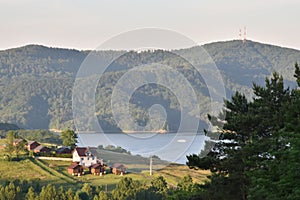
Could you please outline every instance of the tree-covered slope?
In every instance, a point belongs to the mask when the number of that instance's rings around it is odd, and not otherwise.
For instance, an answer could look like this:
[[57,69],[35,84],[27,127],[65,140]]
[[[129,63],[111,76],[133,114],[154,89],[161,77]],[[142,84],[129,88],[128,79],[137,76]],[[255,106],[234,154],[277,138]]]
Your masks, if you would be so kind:
[[[55,128],[59,129],[73,126],[72,99],[72,90],[77,71],[90,51],[82,51],[66,49],[52,48],[36,45],[30,45],[23,47],[0,51],[0,122],[14,123],[23,128]],[[238,40],[232,41],[212,43],[203,46],[215,62],[224,79],[227,95],[231,95],[233,91],[238,90],[251,95],[252,82],[263,83],[264,79],[274,71],[278,71],[288,81],[292,81],[292,71],[295,62],[300,60],[300,51],[248,41],[244,44]],[[202,78],[188,62],[180,59],[174,54],[179,52],[192,60],[197,58],[197,46],[189,49],[176,50],[172,52],[166,52],[162,50],[141,52],[100,51],[95,53],[98,59],[103,60],[107,62],[118,55],[122,55],[110,65],[107,71],[102,75],[97,88],[96,97],[96,113],[101,125],[107,131],[118,131],[110,109],[111,103],[110,98],[115,85],[124,74],[134,67],[140,65],[149,67],[159,64],[171,66],[184,75],[196,91],[197,98],[201,103],[200,107],[204,110],[207,106],[209,94]],[[135,123],[144,126],[149,121],[148,109],[154,104],[161,104],[165,106],[168,113],[167,122],[170,130],[176,130],[180,120],[178,98],[167,88],[151,84],[138,88],[131,99],[131,115]],[[204,112],[199,116],[191,111],[189,114],[193,117],[200,117],[202,124],[205,117]],[[131,129],[133,124],[124,118],[127,129]],[[150,127],[150,129],[156,130],[161,127]],[[163,78],[158,73],[156,78]],[[181,89],[180,84],[174,86]]]

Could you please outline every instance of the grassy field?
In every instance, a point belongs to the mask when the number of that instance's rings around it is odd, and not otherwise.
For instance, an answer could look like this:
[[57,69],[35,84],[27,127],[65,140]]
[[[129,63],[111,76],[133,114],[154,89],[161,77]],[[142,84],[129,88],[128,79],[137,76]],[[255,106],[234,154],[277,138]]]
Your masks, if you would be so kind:
[[[141,172],[138,170],[143,170],[142,166],[146,166],[146,168],[149,168],[148,164],[149,166],[150,159],[148,158],[143,157],[139,155],[132,155],[125,153],[121,153],[105,150],[101,149],[97,149],[97,153],[98,153],[97,157],[103,159],[104,161],[107,165],[111,165],[114,163],[121,163],[126,165],[127,166],[131,165],[132,166],[136,165],[136,170],[134,170],[134,167],[129,168],[134,171],[132,172]],[[153,164],[155,164],[157,166],[162,165],[160,166],[165,166],[170,164],[170,162],[165,161],[155,157],[153,159]]]
[[41,186],[46,185],[50,183],[56,185],[61,185],[70,188],[70,187],[74,188],[81,185],[72,178],[67,177],[58,173],[56,170],[52,170],[48,167],[42,163],[36,160],[32,159],[27,159],[21,161],[15,162],[17,161],[10,161],[12,162],[1,160],[0,163],[0,183],[17,179],[30,181],[37,180]]
[[[89,183],[94,186],[101,186],[109,191],[115,188],[115,185],[124,177],[130,177],[135,180],[139,180],[141,182],[146,184],[150,184],[152,179],[158,176],[163,176],[170,186],[176,186],[181,178],[188,174],[192,176],[194,182],[203,183],[208,178],[205,176],[209,175],[209,171],[197,170],[193,170],[184,165],[172,164],[160,169],[161,166],[155,166],[152,168],[160,168],[159,170],[153,170],[153,176],[150,177],[149,170],[142,170],[148,167],[147,165],[126,165],[129,172],[123,176],[114,175],[109,173],[103,176],[97,176],[90,174],[86,173],[86,174],[80,177],[68,175],[66,168],[71,163],[63,161],[53,161],[45,160],[41,162],[46,166],[51,166],[51,170],[52,169],[65,176],[72,179],[78,183]],[[131,172],[133,171],[141,171],[139,172]]]
[[67,188],[80,188],[83,183],[89,183],[94,186],[101,186],[105,190],[110,191],[115,188],[115,185],[125,176],[141,182],[149,185],[153,179],[158,176],[163,176],[170,186],[176,186],[181,178],[188,174],[192,177],[194,182],[202,183],[207,180],[206,176],[209,175],[209,171],[195,170],[189,169],[186,165],[172,164],[153,157],[153,175],[149,176],[149,158],[145,158],[140,156],[135,156],[124,153],[119,153],[103,150],[98,152],[100,157],[104,159],[105,163],[109,166],[116,162],[121,163],[126,165],[128,173],[123,176],[120,176],[108,173],[103,176],[96,176],[88,173],[88,169],[86,174],[80,177],[69,175],[66,168],[70,165],[70,161],[61,161],[37,160],[32,158],[19,161],[10,161],[0,160],[0,182],[9,181],[16,179],[31,181],[29,180],[38,180],[41,186],[50,183],[59,186],[61,185]]

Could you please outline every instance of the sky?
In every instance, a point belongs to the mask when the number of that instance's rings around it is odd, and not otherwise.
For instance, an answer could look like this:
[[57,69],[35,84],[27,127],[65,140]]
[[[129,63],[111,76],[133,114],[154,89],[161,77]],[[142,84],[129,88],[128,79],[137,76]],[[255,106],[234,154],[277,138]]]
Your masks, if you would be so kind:
[[247,28],[247,38],[259,42],[300,49],[300,0],[254,0],[250,1],[242,0],[187,0],[183,1],[173,0],[61,0],[0,0],[0,50],[32,44],[39,44],[47,46],[80,49],[94,49],[107,40],[114,36],[124,32],[136,29],[150,27],[172,30],[187,36],[199,44],[204,44],[212,42],[238,39],[239,29]]

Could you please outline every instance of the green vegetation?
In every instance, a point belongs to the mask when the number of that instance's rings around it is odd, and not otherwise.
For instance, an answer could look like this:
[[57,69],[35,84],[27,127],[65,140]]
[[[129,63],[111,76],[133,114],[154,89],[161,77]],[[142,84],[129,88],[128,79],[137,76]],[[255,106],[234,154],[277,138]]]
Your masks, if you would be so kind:
[[[0,121],[17,124],[20,128],[41,129],[55,128],[63,130],[69,127],[73,129],[73,119],[71,103],[74,79],[81,63],[90,51],[82,51],[44,47],[35,45],[30,45],[24,47],[0,51]],[[248,41],[243,45],[241,41],[229,41],[209,44],[203,46],[213,58],[224,77],[226,90],[229,95],[236,91],[244,92],[249,97],[253,94],[251,90],[252,82],[263,83],[264,77],[269,75],[275,70],[284,76],[289,85],[294,77],[290,74],[295,61],[300,60],[300,55],[299,51]],[[180,50],[169,52],[159,50],[152,52],[148,51],[140,53],[134,52],[128,52],[112,63],[99,82],[96,95],[96,113],[102,128],[108,132],[116,132],[121,131],[112,119],[110,99],[113,87],[122,75],[137,65],[150,66],[156,63],[170,66],[182,73],[195,89],[200,104],[200,108],[205,109],[209,102],[207,89],[201,77],[190,64],[176,56],[176,52],[184,55],[197,63],[197,47]],[[177,130],[180,118],[178,99],[166,88],[152,84],[148,84],[135,91],[130,102],[131,109],[130,113],[134,122],[142,126],[148,122],[149,118],[147,110],[155,103],[163,105],[168,113],[167,121],[162,124],[153,122],[154,126],[148,129],[157,130],[162,129],[167,123],[169,131]],[[121,51],[99,51],[94,55],[105,62],[118,55],[125,53]],[[132,130],[133,124],[127,119],[123,119],[127,130]],[[201,122],[208,120],[203,112],[200,116]],[[193,117],[197,115],[192,108],[189,114]],[[88,127],[89,121],[83,122],[82,127]],[[205,125],[201,123],[200,132]],[[82,101],[86,101],[88,97],[83,97]],[[164,78],[157,74],[157,79]],[[177,88],[182,88],[178,82]]]
[[[14,159],[14,157],[17,161],[19,159],[19,155],[25,153],[24,147],[26,143],[26,142],[24,139],[20,139],[15,131],[9,131],[6,136],[5,142],[4,144],[5,146],[3,151],[6,159],[10,161]],[[15,140],[18,139],[20,140],[16,143]]]
[[[137,180],[133,180],[132,178],[126,176],[119,181],[114,189],[110,192],[105,191],[100,187],[94,187],[86,183],[82,185],[82,187],[74,190],[70,188],[66,190],[63,186],[57,187],[51,184],[43,186],[36,184],[34,186],[30,186],[27,181],[13,181],[0,185],[0,199],[18,200],[27,199],[49,200],[50,199],[68,199],[72,200],[106,199],[119,200],[128,199],[149,199],[153,200],[168,199],[178,199],[184,197],[184,199],[194,196],[194,190],[199,190],[199,185],[193,183],[190,176],[186,176],[181,179],[180,185],[178,185],[178,189],[170,189],[167,184],[166,180],[161,176],[153,178],[150,185],[146,185]],[[182,187],[183,184],[189,187]]]
[[[30,140],[39,142],[42,145],[47,146],[51,148],[56,148],[57,145],[61,145],[62,141],[60,140],[59,136],[47,130],[24,130],[18,129],[20,130],[16,130],[4,131],[1,133],[7,137],[0,139],[0,144],[2,148],[0,150],[0,156],[4,158],[6,160],[12,161],[13,160],[25,159],[30,156],[35,155],[39,155],[41,154],[45,156],[56,156],[55,151],[47,153],[42,153],[38,154],[31,151],[29,152],[26,147],[28,141],[30,141]],[[72,155],[68,154],[64,154],[66,155],[59,155],[57,156],[69,158]]]
[[[66,168],[71,162],[61,161],[37,160],[31,158],[17,162],[10,162],[6,161],[0,162],[0,198],[8,199],[5,187],[12,187],[8,184],[14,184],[14,187],[19,189],[11,189],[12,193],[19,197],[11,199],[25,199],[25,197],[36,197],[39,199],[48,199],[53,197],[55,199],[62,195],[68,195],[73,197],[68,199],[77,199],[76,195],[82,199],[91,199],[105,196],[109,199],[119,199],[118,195],[123,192],[127,187],[124,198],[127,197],[139,199],[150,196],[148,199],[160,199],[186,191],[191,190],[191,188],[198,188],[198,183],[202,183],[207,179],[208,171],[194,171],[183,165],[171,165],[160,170],[154,171],[154,175],[150,176],[148,171],[140,173],[129,173],[123,176],[119,176],[111,174],[107,174],[103,176],[96,176],[88,173],[80,177],[68,175]],[[178,182],[178,190],[174,189],[177,185]],[[1,193],[1,187],[5,189]],[[189,184],[184,183],[189,182]]]
[[6,131],[13,130],[17,130],[20,128],[18,126],[14,124],[4,123],[0,123],[0,131]]
[[[217,127],[220,135],[216,142],[210,141],[208,147],[214,147],[203,150],[209,154],[203,158],[198,155],[188,155],[188,166],[173,165],[160,169],[163,165],[168,164],[157,157],[153,158],[154,176],[149,175],[149,158],[133,155],[120,147],[99,147],[97,150],[108,165],[119,161],[126,165],[129,173],[122,177],[111,174],[96,176],[89,174],[79,177],[74,177],[67,173],[66,167],[71,163],[60,161],[42,161],[31,158],[20,159],[25,141],[14,146],[13,141],[21,136],[37,138],[41,135],[38,131],[25,131],[9,124],[1,124],[7,139],[1,139],[6,146],[3,150],[5,157],[0,163],[0,199],[162,199],[300,199],[299,180],[300,148],[300,69],[296,63],[294,76],[290,75],[291,63],[300,58],[299,51],[260,44],[249,41],[244,45],[239,41],[228,42],[209,44],[204,46],[215,60],[225,78],[226,88],[230,94],[233,90],[240,91],[233,94],[231,100],[225,100],[224,111],[217,116],[208,116],[211,123]],[[28,46],[0,52],[0,112],[1,120],[10,123],[15,123],[20,127],[38,128],[42,127],[59,129],[73,126],[71,110],[71,91],[78,65],[88,53],[71,50],[54,49],[38,46]],[[203,100],[200,106],[204,109],[207,105],[207,91],[202,80],[189,63],[180,59],[170,52],[160,50],[152,52],[129,52],[114,62],[101,78],[97,87],[96,104],[96,114],[105,131],[118,131],[119,129],[113,120],[110,108],[110,99],[113,87],[122,75],[137,65],[150,66],[154,63],[167,64],[175,68],[183,74],[196,89],[197,97]],[[171,90],[154,84],[149,84],[137,89],[130,100],[131,114],[136,123],[143,126],[149,121],[147,111],[154,103],[164,104],[169,115],[163,126],[167,124],[170,131],[176,130],[178,124],[179,104]],[[61,137],[52,136],[62,143],[74,144],[74,132],[68,132]],[[288,85],[294,77],[299,87],[294,89],[284,87],[284,80],[278,73],[285,75]],[[97,54],[100,58],[108,60],[115,55],[123,52],[104,51]],[[177,50],[172,53],[180,52],[193,58],[196,47],[188,49]],[[133,124],[127,119],[123,119],[129,131]],[[279,72],[267,78],[274,69]],[[251,81],[256,81],[249,93]],[[16,130],[6,132],[8,126]],[[265,86],[260,86],[265,76]],[[164,78],[157,73],[155,78]],[[200,119],[205,121],[205,116],[200,115]],[[197,117],[192,111],[188,115]],[[88,121],[82,123],[88,127]],[[160,128],[153,126],[153,130]],[[179,83],[176,87],[181,88]],[[221,120],[224,115],[225,121]]]
[[64,147],[65,146],[67,146],[71,148],[72,149],[74,149],[76,147],[77,139],[77,135],[74,131],[74,130],[67,129],[67,130],[62,131],[60,134],[60,138],[62,139]]
[[32,130],[16,129],[12,128],[17,126],[16,125],[12,125],[8,127],[5,127],[8,129],[2,130],[0,131],[0,135],[4,136],[8,136],[7,135],[9,131],[14,131],[18,138],[25,138],[28,140],[37,141],[41,143],[45,143],[58,145],[62,145],[62,141],[59,136],[60,135],[55,134],[52,132],[48,130]]
[[55,145],[62,145],[62,141],[59,136],[59,135],[53,133],[47,130],[24,130],[20,129],[20,130],[15,131],[18,136],[18,137],[25,138],[28,140],[37,141],[41,143],[43,143]]
[[37,165],[35,160],[33,159],[26,159],[17,162],[15,161],[10,162],[8,161],[1,160],[0,165],[0,180],[1,184],[2,184],[8,181],[19,180],[31,182],[34,181],[38,181],[40,185],[46,185],[53,182],[57,184],[58,185],[60,184],[65,186],[70,184],[71,183],[67,182],[54,174],[49,173],[49,172],[39,165]]
[[[265,86],[260,86],[253,83],[253,90],[255,97],[249,102],[244,95],[238,92],[232,97],[231,101],[226,100],[224,112],[217,116],[210,116],[212,123],[218,126],[221,134],[219,140],[210,151],[206,157],[201,158],[195,154],[188,157],[188,164],[191,168],[200,169],[210,169],[212,173],[210,180],[206,185],[206,190],[199,194],[197,198],[211,199],[300,199],[300,193],[299,186],[300,182],[299,176],[300,160],[299,154],[300,152],[300,125],[300,92],[298,88],[290,90],[284,87],[283,78],[276,73],[273,73],[273,77],[265,79]],[[296,64],[294,77],[297,79],[298,87],[300,82],[300,74],[298,64]],[[218,119],[221,115],[226,117],[226,122],[222,125]]]
[[130,151],[128,151],[125,149],[119,146],[117,146],[117,147],[113,145],[109,145],[104,148],[103,145],[99,145],[98,148],[100,150],[105,150],[114,152],[121,153],[129,154],[129,155],[131,154]]

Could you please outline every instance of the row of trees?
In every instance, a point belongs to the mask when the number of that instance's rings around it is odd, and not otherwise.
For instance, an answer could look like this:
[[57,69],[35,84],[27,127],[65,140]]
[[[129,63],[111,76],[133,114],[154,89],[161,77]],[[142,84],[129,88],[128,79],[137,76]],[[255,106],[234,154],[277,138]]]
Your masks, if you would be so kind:
[[[70,147],[70,149],[74,149],[76,145],[77,141],[77,135],[74,130],[72,130],[68,129],[61,132],[60,137],[57,136],[52,134],[49,134],[49,131],[37,130],[34,131],[24,130],[13,131],[13,130],[7,132],[4,145],[5,145],[3,152],[8,161],[14,160],[18,160],[20,155],[22,154],[24,155],[28,155],[28,152],[26,148],[25,148],[27,144],[27,139],[32,140],[36,139],[36,138],[40,139],[39,142],[41,141],[58,142],[58,144],[62,143],[65,147],[66,146]],[[14,143],[16,139],[21,139],[18,143]],[[43,134],[36,137],[35,134]],[[48,137],[53,137],[52,139]]]
[[4,150],[4,154],[8,161],[9,160],[13,160],[15,157],[18,161],[20,153],[24,153],[24,148],[26,144],[26,142],[27,141],[23,140],[18,143],[14,143],[15,140],[19,138],[17,132],[13,131],[9,131],[6,136],[6,141]]
[[[252,101],[248,101],[244,95],[238,92],[233,95],[231,100],[226,100],[224,111],[218,116],[209,116],[212,123],[220,128],[220,139],[209,152],[207,156],[202,158],[198,155],[194,155],[188,156],[188,164],[191,168],[198,169],[210,169],[212,174],[202,193],[198,194],[200,199],[235,199],[239,200],[244,199],[300,199],[300,156],[300,91],[297,87],[296,89],[285,88],[283,78],[275,72],[272,77],[265,80],[265,86],[253,85],[253,89],[255,96]],[[298,64],[295,64],[295,77],[300,88],[300,72]],[[225,122],[221,119],[225,117]]]
[[192,178],[188,175],[181,179],[176,188],[172,188],[168,187],[166,180],[161,176],[154,178],[149,186],[129,177],[123,178],[112,192],[105,192],[101,186],[95,187],[91,186],[87,183],[83,184],[82,188],[74,191],[70,188],[66,190],[62,185],[58,188],[50,184],[46,185],[41,188],[38,184],[32,184],[31,186],[26,182],[17,181],[4,184],[5,185],[0,185],[0,200],[20,200],[24,199],[29,200],[106,200],[110,199],[115,200],[148,199],[150,200],[171,199],[188,199],[196,195],[200,189],[198,184],[193,183]]

